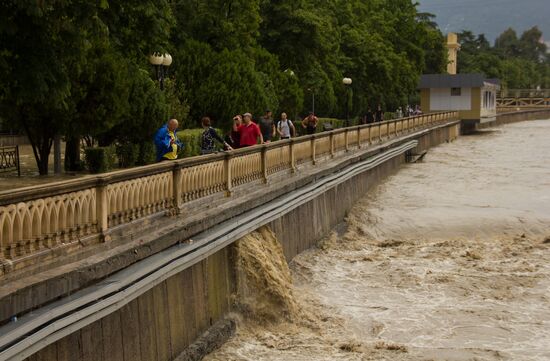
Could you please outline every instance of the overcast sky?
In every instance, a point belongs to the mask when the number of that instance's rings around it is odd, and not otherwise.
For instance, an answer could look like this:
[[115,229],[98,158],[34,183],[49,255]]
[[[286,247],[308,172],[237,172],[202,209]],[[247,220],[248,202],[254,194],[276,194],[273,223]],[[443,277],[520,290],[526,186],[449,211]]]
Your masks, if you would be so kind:
[[536,25],[542,30],[546,41],[550,41],[550,0],[417,0],[420,2],[419,11],[434,13],[437,17],[436,20],[443,32],[459,32],[465,29],[470,30],[477,34],[484,33],[490,41],[494,40],[497,36],[509,27],[513,27],[520,34],[524,31]]

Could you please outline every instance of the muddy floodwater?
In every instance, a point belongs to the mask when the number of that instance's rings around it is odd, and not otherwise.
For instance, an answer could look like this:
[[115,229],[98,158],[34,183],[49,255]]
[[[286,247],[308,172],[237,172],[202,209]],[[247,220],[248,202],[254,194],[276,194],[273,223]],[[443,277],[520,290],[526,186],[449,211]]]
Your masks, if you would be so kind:
[[[409,164],[361,199],[350,213],[344,225],[338,228],[315,248],[298,256],[287,270],[270,231],[265,229],[240,242],[249,246],[239,264],[246,269],[250,284],[241,292],[243,312],[235,312],[239,331],[222,348],[208,356],[210,360],[550,360],[550,120],[524,122],[488,130],[431,149],[422,163]],[[249,298],[256,287],[259,292],[254,300]]]

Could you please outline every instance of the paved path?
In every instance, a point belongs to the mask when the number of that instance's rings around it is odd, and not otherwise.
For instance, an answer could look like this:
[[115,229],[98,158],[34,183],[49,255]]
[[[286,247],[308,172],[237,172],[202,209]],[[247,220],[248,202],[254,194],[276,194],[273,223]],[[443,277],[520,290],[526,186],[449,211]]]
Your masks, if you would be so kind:
[[[39,176],[31,145],[23,145],[19,146],[20,154],[21,177],[18,176],[16,171],[0,173],[0,191],[4,191],[24,187],[44,184],[61,180],[72,179],[83,175],[85,174],[68,174],[64,173],[60,175],[53,175],[53,151],[50,155],[49,170],[50,175],[46,176]],[[62,163],[64,158],[64,145],[62,142]]]

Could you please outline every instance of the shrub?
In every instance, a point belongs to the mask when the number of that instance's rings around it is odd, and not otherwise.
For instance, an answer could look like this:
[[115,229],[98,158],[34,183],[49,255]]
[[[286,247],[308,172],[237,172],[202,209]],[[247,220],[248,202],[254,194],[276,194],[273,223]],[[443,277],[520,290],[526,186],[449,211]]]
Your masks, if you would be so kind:
[[131,143],[124,143],[122,144],[117,144],[116,149],[116,154],[118,159],[119,167],[124,168],[135,166],[137,162],[139,155],[140,150],[139,145]]
[[103,173],[108,171],[112,169],[115,159],[115,153],[114,149],[111,145],[110,147],[85,148],[85,157],[86,165],[90,173]]
[[136,164],[139,165],[145,165],[153,163],[156,161],[156,151],[154,143],[151,141],[147,141],[141,143],[137,145],[138,149],[138,154]]

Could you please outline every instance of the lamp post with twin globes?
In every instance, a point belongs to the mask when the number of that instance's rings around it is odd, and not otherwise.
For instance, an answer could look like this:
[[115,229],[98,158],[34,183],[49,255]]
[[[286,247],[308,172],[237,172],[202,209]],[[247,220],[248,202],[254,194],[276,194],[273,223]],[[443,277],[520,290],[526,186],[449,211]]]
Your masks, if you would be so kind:
[[166,53],[162,55],[158,53],[152,53],[149,58],[149,62],[155,67],[157,79],[159,81],[161,90],[164,90],[164,79],[168,72],[168,68],[172,63],[172,56]]

